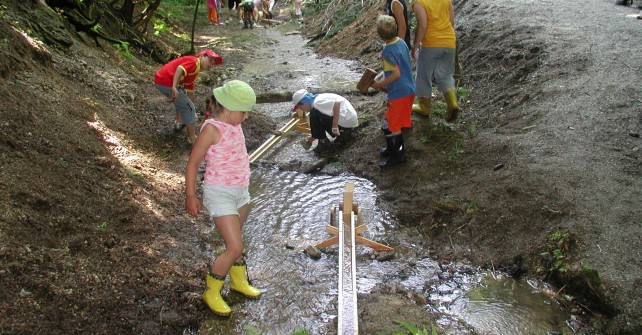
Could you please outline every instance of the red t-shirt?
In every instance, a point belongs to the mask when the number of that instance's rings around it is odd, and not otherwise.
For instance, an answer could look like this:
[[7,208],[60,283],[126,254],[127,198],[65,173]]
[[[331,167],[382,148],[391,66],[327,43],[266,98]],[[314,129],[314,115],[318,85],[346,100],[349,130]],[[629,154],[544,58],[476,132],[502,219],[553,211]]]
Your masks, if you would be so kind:
[[154,82],[155,83],[163,86],[172,87],[175,73],[180,68],[183,74],[179,80],[179,85],[182,85],[186,91],[194,91],[195,87],[194,83],[200,71],[200,62],[199,58],[192,56],[183,56],[171,61],[163,66],[160,70],[156,72]]

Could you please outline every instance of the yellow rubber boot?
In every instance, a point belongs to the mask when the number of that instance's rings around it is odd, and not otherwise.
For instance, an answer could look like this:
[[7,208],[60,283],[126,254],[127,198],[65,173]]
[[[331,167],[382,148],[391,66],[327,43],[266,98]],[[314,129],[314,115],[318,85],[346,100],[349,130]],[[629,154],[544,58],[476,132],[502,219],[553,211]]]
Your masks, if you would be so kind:
[[217,276],[213,276],[212,274],[207,274],[206,280],[207,288],[203,294],[203,299],[210,309],[216,314],[222,316],[229,316],[231,313],[231,309],[228,305],[223,299],[220,293],[222,288],[224,284],[225,279]]
[[231,267],[230,272],[230,289],[240,293],[250,298],[257,298],[261,296],[261,291],[254,287],[249,284],[247,277],[247,271],[246,264],[245,263],[241,264],[235,264]]
[[412,107],[412,112],[425,116],[429,116],[430,114],[430,107],[431,99],[429,98],[419,98],[419,103],[417,104],[413,104]]
[[446,116],[446,122],[452,122],[456,120],[460,111],[457,101],[457,96],[455,91],[452,87],[444,93],[445,102],[446,100],[448,114]]

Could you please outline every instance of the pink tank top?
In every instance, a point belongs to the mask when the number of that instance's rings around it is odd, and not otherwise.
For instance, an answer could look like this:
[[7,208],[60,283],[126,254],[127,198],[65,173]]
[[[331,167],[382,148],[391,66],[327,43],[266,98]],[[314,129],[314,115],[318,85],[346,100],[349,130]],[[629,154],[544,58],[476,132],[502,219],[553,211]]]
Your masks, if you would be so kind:
[[202,123],[201,130],[208,124],[217,127],[221,134],[220,140],[217,144],[210,146],[205,156],[206,168],[204,178],[204,182],[208,184],[229,186],[236,187],[248,187],[250,175],[249,158],[246,147],[244,135],[240,125],[232,125],[213,119],[208,119]]

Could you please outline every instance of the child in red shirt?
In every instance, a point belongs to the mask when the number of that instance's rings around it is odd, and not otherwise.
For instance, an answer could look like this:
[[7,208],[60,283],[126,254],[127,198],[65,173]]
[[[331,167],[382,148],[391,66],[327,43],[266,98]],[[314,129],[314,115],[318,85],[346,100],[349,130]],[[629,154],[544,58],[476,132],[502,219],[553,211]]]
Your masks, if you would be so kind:
[[209,71],[212,66],[222,65],[222,57],[210,50],[201,50],[196,56],[184,56],[169,62],[156,72],[154,82],[159,91],[173,101],[176,111],[176,118],[175,127],[177,130],[185,127],[188,134],[188,141],[190,144],[194,142],[196,137],[194,127],[196,120],[196,111],[194,103],[195,99],[194,91],[195,87],[195,81],[201,71]]

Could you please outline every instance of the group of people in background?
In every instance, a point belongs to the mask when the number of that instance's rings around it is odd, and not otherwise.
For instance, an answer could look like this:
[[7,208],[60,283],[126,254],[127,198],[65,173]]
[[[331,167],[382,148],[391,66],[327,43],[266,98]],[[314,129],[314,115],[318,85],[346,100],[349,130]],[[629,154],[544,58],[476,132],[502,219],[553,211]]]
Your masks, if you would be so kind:
[[[382,170],[401,165],[406,162],[402,129],[412,127],[411,112],[425,116],[430,116],[433,79],[444,97],[447,111],[445,118],[447,122],[454,122],[460,113],[454,77],[456,50],[456,38],[454,28],[454,11],[450,0],[415,0],[411,8],[417,19],[417,26],[412,43],[408,17],[409,9],[404,0],[386,0],[385,14],[377,17],[376,28],[379,37],[386,43],[381,53],[384,77],[374,81],[371,88],[387,92],[387,107],[381,129],[387,145],[378,151],[384,160],[378,164]],[[317,149],[327,147],[330,139],[337,143],[350,136],[353,130],[358,124],[357,114],[350,102],[338,95],[328,93],[316,95],[303,89],[294,93],[292,101],[296,109],[300,109],[309,114],[311,134],[304,143],[304,147],[309,148],[314,140],[318,141]],[[412,59],[416,64],[416,72],[413,76]]]
[[[381,170],[405,164],[404,142],[402,129],[412,127],[411,112],[429,117],[432,95],[432,86],[433,78],[446,102],[447,107],[446,122],[456,121],[460,111],[454,78],[456,47],[456,38],[454,28],[454,11],[450,0],[415,0],[411,8],[417,19],[417,26],[412,43],[408,17],[409,9],[404,0],[386,0],[385,13],[377,18],[376,29],[379,36],[385,43],[381,54],[384,77],[374,81],[371,88],[387,92],[387,107],[381,129],[387,145],[378,151],[384,160],[379,163]],[[292,101],[295,109],[300,109],[309,114],[311,134],[304,143],[304,147],[309,148],[314,140],[318,141],[317,148],[326,148],[329,142],[337,143],[350,136],[354,128],[358,126],[358,118],[355,110],[348,100],[338,95],[327,93],[316,95],[304,89],[294,92]],[[416,72],[413,76],[412,59],[416,64]]]
[[[236,12],[240,23],[243,23],[243,28],[248,28],[259,27],[258,22],[262,14],[265,19],[272,20],[273,16],[272,10],[277,0],[227,0],[227,6],[230,13]],[[208,16],[208,23],[211,25],[224,25],[220,12],[224,5],[223,0],[207,0]],[[291,0],[294,7],[295,14],[299,20],[303,20],[302,5],[305,0]]]
[[[239,20],[244,24],[243,28],[247,28],[260,27],[257,23],[262,13],[266,19],[273,19],[272,9],[275,3],[275,0],[228,0],[227,5],[230,13],[234,13],[235,10]],[[208,14],[208,21],[210,25],[224,25],[221,18],[220,11],[223,6],[222,1],[224,0],[207,0]]]
[[[411,127],[411,113],[414,112],[429,117],[432,94],[432,83],[433,79],[444,96],[447,107],[446,122],[452,122],[456,120],[460,111],[454,78],[456,50],[456,37],[454,29],[454,10],[450,0],[413,0],[411,11],[415,13],[417,24],[412,44],[410,38],[408,7],[404,0],[386,0],[385,14],[378,17],[376,27],[378,35],[384,40],[385,44],[381,54],[383,63],[384,78],[373,83],[372,88],[386,91],[388,95],[388,105],[385,115],[385,121],[381,128],[386,140],[386,147],[380,149],[380,153],[386,160],[380,163],[382,170],[405,163],[404,144],[402,129]],[[416,64],[416,73],[413,77],[411,58]]]

